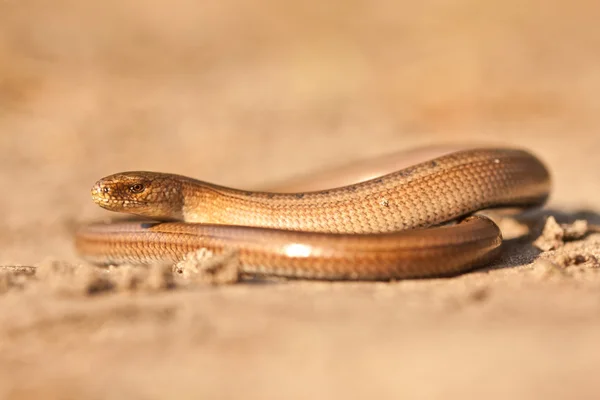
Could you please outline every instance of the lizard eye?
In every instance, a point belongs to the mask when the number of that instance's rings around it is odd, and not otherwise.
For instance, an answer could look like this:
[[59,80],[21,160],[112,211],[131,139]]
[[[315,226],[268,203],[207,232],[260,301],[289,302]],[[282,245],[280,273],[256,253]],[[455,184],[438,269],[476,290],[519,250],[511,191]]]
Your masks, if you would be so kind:
[[130,186],[130,191],[134,193],[140,193],[145,189],[143,184],[139,184],[139,183]]
[[109,193],[110,189],[107,187],[103,187],[102,190],[103,193]]

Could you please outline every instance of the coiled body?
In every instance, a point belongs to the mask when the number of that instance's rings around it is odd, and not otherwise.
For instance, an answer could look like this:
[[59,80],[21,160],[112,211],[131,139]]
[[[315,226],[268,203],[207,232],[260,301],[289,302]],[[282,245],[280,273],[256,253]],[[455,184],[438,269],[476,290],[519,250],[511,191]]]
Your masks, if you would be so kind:
[[473,216],[456,225],[431,227],[467,216],[479,210],[494,207],[530,207],[543,204],[549,194],[550,180],[548,171],[540,161],[528,152],[512,149],[475,149],[450,154],[386,175],[357,184],[315,192],[299,193],[250,192],[223,187],[176,175],[146,172],[130,172],[109,176],[98,182],[92,190],[95,202],[107,209],[132,213],[159,220],[180,220],[184,222],[89,225],[78,232],[76,240],[79,251],[85,258],[98,263],[147,263],[159,260],[177,261],[189,252],[202,248],[218,253],[231,249],[239,253],[243,271],[247,273],[318,279],[395,279],[456,274],[487,263],[497,255],[501,242],[500,230],[487,218]]

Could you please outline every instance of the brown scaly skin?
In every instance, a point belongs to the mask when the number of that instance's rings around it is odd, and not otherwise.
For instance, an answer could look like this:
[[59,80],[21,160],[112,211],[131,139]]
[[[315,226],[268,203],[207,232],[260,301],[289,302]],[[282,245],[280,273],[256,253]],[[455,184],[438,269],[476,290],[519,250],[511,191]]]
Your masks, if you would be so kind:
[[159,220],[182,220],[186,223],[160,224],[151,227],[114,225],[85,227],[79,234],[77,241],[81,254],[97,262],[150,262],[157,259],[179,260],[187,252],[200,248],[208,248],[218,252],[231,248],[239,250],[247,272],[295,277],[326,279],[384,279],[438,275],[461,272],[488,261],[496,254],[501,241],[498,228],[488,220],[477,217],[455,226],[404,231],[410,229],[433,226],[471,214],[478,210],[493,207],[529,207],[543,204],[549,194],[550,178],[547,169],[537,158],[522,150],[506,149],[475,149],[454,153],[358,184],[322,191],[302,193],[273,193],[236,190],[176,175],[150,172],[128,172],[112,175],[99,181],[92,190],[94,202],[109,210],[132,213]]

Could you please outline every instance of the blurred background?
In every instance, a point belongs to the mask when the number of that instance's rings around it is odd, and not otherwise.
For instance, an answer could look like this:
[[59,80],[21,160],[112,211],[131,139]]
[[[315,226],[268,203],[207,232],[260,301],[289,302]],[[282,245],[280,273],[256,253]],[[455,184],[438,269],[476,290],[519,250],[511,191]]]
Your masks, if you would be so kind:
[[[528,148],[545,161],[553,174],[552,212],[600,211],[600,3],[596,0],[426,0],[418,2],[397,0],[225,0],[206,2],[187,0],[0,0],[0,266],[35,265],[48,258],[79,262],[73,250],[72,230],[80,223],[114,216],[91,203],[89,190],[97,179],[117,171],[142,169],[177,173],[240,188],[264,187],[292,177],[419,146],[444,143],[489,143]],[[117,279],[121,275],[43,262],[32,280],[0,272],[0,397],[19,399],[110,398],[241,398],[319,398],[415,398],[511,398],[598,398],[600,284],[598,235],[571,244],[564,262],[586,262],[563,269],[548,264],[524,265],[537,254],[528,241],[520,244],[527,261],[507,256],[506,269],[468,274],[452,279],[369,284],[289,283],[145,292],[134,285],[94,297],[95,275]]]
[[563,209],[598,208],[600,134],[600,32],[598,26],[600,6],[593,0],[423,1],[419,2],[335,0],[327,1],[224,0],[219,2],[118,0],[82,1],[4,0],[0,4],[0,174],[2,225],[0,239],[6,246],[3,262],[35,262],[44,256],[72,257],[69,232],[75,223],[108,215],[89,201],[89,189],[96,179],[121,170],[142,169],[180,173],[227,185],[254,188],[292,176],[419,145],[472,141],[528,147],[548,163],[556,180],[552,202]]

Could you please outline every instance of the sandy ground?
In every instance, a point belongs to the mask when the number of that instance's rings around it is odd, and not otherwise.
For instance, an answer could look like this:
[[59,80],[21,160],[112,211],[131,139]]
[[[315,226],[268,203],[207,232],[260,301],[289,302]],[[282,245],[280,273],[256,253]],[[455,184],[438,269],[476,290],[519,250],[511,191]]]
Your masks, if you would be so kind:
[[[547,163],[553,174],[553,194],[545,212],[532,218],[538,226],[548,214],[564,222],[582,218],[600,224],[600,29],[597,24],[600,8],[595,1],[446,1],[405,2],[228,0],[203,4],[187,0],[166,3],[134,0],[74,1],[0,1],[0,208],[2,212],[0,237],[0,397],[13,399],[298,398],[498,398],[591,399],[600,397],[600,234],[591,234],[551,251],[536,251],[529,236],[509,241],[501,259],[489,268],[454,278],[384,283],[267,282],[218,287],[174,283],[160,270],[97,270],[82,265],[73,248],[72,231],[79,224],[112,216],[91,203],[88,190],[97,178],[122,170],[141,169],[175,172],[227,185],[252,188],[413,146],[474,141],[530,148]],[[502,224],[506,236],[516,233],[515,223]]]

